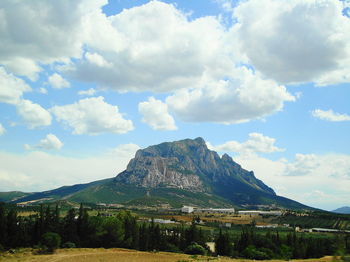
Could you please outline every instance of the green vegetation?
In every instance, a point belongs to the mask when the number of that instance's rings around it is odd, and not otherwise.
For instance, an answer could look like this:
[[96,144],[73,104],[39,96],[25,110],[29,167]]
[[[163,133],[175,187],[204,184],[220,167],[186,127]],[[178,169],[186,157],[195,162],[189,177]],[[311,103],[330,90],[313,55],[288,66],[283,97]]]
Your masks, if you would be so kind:
[[255,228],[255,224],[244,226],[237,226],[229,230],[207,230],[197,224],[201,221],[198,217],[194,217],[190,225],[179,224],[173,225],[161,225],[154,222],[138,222],[138,218],[127,210],[116,211],[108,216],[102,216],[106,213],[90,216],[87,209],[82,205],[78,208],[69,209],[64,216],[60,215],[61,211],[58,205],[54,208],[41,205],[37,214],[25,217],[19,217],[15,208],[7,208],[4,204],[0,204],[0,247],[7,249],[22,247],[42,246],[44,251],[52,252],[59,246],[68,248],[81,247],[102,247],[107,248],[120,247],[145,251],[159,251],[180,252],[195,255],[212,254],[206,243],[215,241],[217,255],[254,259],[282,259],[305,258],[317,258],[326,255],[340,254],[344,259],[350,252],[350,234],[305,234],[292,231],[262,230]]
[[48,233],[43,234],[42,239],[42,243],[47,251],[49,253],[53,253],[56,249],[60,247],[61,241],[61,237],[59,234],[51,232],[46,232]]
[[9,192],[0,192],[0,201],[5,202],[13,201],[20,198],[24,197],[28,195],[30,195],[30,193],[26,193],[18,191],[13,191]]
[[297,212],[293,211],[288,213],[287,214],[276,219],[275,222],[281,224],[289,224],[295,227],[310,228],[330,228],[342,230],[350,230],[350,215],[342,214],[338,214],[327,212],[316,212],[318,211],[305,213]]

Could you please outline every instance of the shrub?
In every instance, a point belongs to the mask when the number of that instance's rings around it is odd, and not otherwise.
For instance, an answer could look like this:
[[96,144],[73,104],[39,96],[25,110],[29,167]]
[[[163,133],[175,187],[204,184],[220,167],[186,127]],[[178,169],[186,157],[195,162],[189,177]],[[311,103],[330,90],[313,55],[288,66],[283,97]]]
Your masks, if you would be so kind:
[[53,253],[55,249],[56,249],[60,246],[61,240],[61,238],[59,234],[51,232],[46,232],[48,233],[43,234],[42,239],[42,244],[47,247],[47,252],[52,253]]
[[66,242],[61,246],[64,248],[76,248],[76,244],[72,242]]
[[206,249],[202,246],[196,243],[194,243],[190,245],[185,249],[185,253],[193,255],[205,255],[206,253]]
[[255,246],[251,245],[250,245],[242,253],[245,258],[260,260],[267,260],[271,259],[273,255],[272,251],[266,248],[258,248],[258,250]]

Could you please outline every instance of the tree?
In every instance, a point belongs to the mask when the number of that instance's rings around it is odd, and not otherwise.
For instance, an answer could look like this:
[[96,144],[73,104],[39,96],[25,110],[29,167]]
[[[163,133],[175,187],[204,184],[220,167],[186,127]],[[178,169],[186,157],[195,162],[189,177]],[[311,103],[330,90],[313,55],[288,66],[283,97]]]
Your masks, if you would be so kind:
[[0,202],[0,245],[4,247],[7,241],[7,217],[5,205],[3,202]]
[[206,253],[206,249],[202,246],[196,243],[194,243],[190,245],[185,249],[185,253],[193,255],[205,255]]
[[144,223],[140,226],[139,233],[139,248],[144,251],[149,250],[149,231],[147,225],[146,227],[146,223]]
[[61,242],[61,238],[59,234],[52,232],[46,232],[42,237],[42,244],[47,247],[47,251],[50,253],[52,253],[59,247]]
[[64,219],[63,224],[63,228],[62,235],[65,243],[66,242],[72,242],[76,244],[78,243],[77,231],[77,227],[75,218],[76,214],[74,209],[70,209]]
[[80,242],[82,246],[85,246],[84,242],[86,242],[88,238],[89,228],[89,217],[88,213],[86,209],[84,209],[82,202],[80,205],[78,218],[77,219],[77,231],[79,239]]
[[233,250],[233,246],[232,242],[228,233],[226,231],[223,235],[221,228],[219,234],[219,235],[215,242],[216,252],[218,255],[229,256],[232,254]]
[[7,217],[7,235],[8,233],[7,241],[7,245],[10,247],[16,247],[16,246],[18,243],[18,233],[19,233],[17,212],[14,210],[12,209],[8,212]]

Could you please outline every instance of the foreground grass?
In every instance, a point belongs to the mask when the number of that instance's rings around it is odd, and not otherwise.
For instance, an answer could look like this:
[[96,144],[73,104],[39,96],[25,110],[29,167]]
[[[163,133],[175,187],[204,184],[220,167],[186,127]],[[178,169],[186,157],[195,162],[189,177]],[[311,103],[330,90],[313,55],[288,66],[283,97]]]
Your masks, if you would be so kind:
[[[235,262],[246,262],[254,260],[236,259],[231,259],[222,257],[218,258],[214,257],[194,256],[183,254],[160,252],[144,252],[132,250],[115,248],[116,249],[61,249],[56,251],[55,254],[49,255],[33,255],[31,249],[25,249],[14,254],[4,253],[0,253],[0,262],[33,262],[31,261],[44,262],[196,262],[194,261],[202,262],[206,261]],[[333,257],[325,257],[318,259],[296,260],[291,260],[289,261],[308,262],[331,262]],[[276,262],[281,260],[268,260],[271,262]]]

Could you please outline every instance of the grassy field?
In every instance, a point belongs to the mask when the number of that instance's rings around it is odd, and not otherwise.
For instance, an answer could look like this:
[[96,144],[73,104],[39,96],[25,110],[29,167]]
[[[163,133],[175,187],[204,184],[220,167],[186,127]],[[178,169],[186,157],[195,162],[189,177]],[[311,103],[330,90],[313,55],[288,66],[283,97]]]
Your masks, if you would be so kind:
[[[49,255],[33,255],[31,250],[27,249],[14,254],[4,253],[0,254],[0,262],[32,262],[36,261],[41,262],[196,262],[194,261],[203,262],[207,261],[230,262],[245,262],[252,261],[254,260],[236,259],[231,259],[222,257],[218,258],[214,257],[192,256],[181,254],[161,252],[145,252],[123,249],[63,249],[57,250],[55,254]],[[331,262],[333,257],[325,257],[319,259],[297,260],[291,260],[289,261],[310,262]],[[271,262],[276,262],[280,260],[267,260]]]

